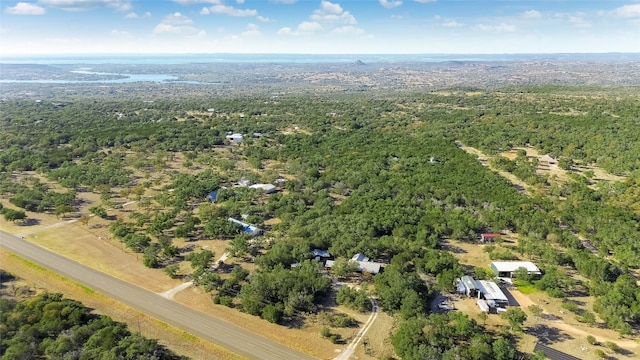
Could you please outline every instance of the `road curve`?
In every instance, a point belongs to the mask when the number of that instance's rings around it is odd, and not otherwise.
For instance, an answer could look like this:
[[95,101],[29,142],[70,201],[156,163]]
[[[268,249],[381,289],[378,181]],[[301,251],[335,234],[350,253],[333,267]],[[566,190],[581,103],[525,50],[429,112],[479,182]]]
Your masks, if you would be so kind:
[[0,245],[7,250],[119,301],[131,307],[235,353],[250,359],[280,360],[285,359],[316,359],[311,356],[287,347],[283,345],[240,328],[234,325],[165,298],[157,294],[93,269],[75,261],[59,255],[4,231],[0,231]]

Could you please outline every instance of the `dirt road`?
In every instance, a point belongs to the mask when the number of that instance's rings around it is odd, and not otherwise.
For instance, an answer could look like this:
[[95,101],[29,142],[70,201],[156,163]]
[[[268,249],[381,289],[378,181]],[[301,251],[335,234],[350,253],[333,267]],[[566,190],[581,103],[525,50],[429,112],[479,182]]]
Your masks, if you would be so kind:
[[167,299],[162,296],[88,267],[67,258],[63,257],[6,232],[0,230],[0,245],[7,250],[115,299],[129,306],[208,341],[214,343],[242,356],[252,359],[315,359],[310,356],[244,330],[232,324],[222,321],[173,301]]

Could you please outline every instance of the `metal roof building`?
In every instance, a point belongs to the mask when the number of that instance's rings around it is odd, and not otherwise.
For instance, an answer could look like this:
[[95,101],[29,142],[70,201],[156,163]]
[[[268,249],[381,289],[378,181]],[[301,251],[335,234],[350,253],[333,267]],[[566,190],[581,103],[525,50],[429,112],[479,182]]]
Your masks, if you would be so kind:
[[476,296],[479,289],[476,280],[473,279],[473,277],[466,275],[459,279],[459,284],[461,285],[460,290],[462,290],[461,292],[465,293],[468,297],[474,297]]
[[493,301],[497,304],[502,304],[506,305],[510,302],[506,296],[498,286],[498,285],[493,282],[484,280],[478,280],[477,282],[479,290],[479,297],[481,297],[488,301]]
[[490,267],[495,274],[499,277],[505,277],[512,278],[514,272],[520,268],[525,268],[529,274],[538,277],[542,275],[541,271],[534,263],[526,261],[507,261],[503,262],[495,261],[490,263]]

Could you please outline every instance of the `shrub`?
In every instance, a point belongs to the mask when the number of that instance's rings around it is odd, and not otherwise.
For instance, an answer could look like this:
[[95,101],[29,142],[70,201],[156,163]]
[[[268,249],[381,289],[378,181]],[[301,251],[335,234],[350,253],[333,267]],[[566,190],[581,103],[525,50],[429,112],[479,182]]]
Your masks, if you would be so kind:
[[597,349],[593,352],[600,358],[605,359],[608,357],[605,352],[599,349]]
[[598,343],[595,337],[591,335],[588,335],[586,339],[589,344],[593,345],[597,345]]
[[615,343],[610,341],[608,341],[604,343],[605,346],[610,349],[614,351],[615,352],[620,352],[621,349],[618,344]]
[[272,323],[278,324],[280,323],[282,319],[283,313],[282,309],[279,308],[273,305],[269,304],[264,307],[262,311],[262,318]]
[[322,328],[320,333],[323,338],[327,338],[331,335],[330,330],[329,328],[325,326],[325,327]]
[[233,298],[229,296],[219,296],[220,304],[229,307],[233,307]]
[[575,302],[569,301],[564,301],[561,306],[565,309],[572,312],[576,313],[579,310],[578,306]]

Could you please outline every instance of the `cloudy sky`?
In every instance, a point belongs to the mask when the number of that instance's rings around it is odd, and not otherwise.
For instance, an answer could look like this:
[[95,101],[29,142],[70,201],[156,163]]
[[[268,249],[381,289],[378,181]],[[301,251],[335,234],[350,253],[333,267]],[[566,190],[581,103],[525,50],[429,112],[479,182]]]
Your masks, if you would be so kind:
[[640,52],[640,0],[522,0],[500,1],[465,0],[156,0],[30,0],[14,1],[0,0],[0,54],[143,53],[314,53],[318,54],[517,53],[590,52]]

